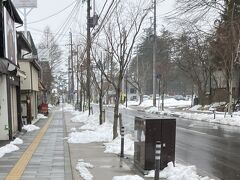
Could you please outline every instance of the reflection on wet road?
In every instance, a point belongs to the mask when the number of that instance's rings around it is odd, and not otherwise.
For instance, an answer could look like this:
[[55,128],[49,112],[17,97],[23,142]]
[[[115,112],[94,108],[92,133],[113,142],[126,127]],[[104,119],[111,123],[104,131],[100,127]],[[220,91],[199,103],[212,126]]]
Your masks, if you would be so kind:
[[[240,180],[240,127],[234,127],[223,125],[214,124],[206,122],[199,121],[188,119],[177,118],[176,146],[176,160],[182,163],[185,163],[191,165],[196,165],[197,169],[200,174],[219,178],[225,180]],[[128,132],[133,132],[134,122],[134,117],[141,115],[146,115],[146,113],[135,110],[122,109],[123,123],[127,129]],[[109,107],[107,110],[107,119],[111,121],[113,118],[113,108]]]

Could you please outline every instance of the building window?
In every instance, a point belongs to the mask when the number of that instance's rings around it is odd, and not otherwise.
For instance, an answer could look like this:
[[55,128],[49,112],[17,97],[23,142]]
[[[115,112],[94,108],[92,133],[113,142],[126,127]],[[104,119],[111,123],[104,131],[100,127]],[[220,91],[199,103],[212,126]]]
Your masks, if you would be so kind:
[[136,89],[134,88],[130,88],[130,92],[131,94],[135,94],[136,93]]

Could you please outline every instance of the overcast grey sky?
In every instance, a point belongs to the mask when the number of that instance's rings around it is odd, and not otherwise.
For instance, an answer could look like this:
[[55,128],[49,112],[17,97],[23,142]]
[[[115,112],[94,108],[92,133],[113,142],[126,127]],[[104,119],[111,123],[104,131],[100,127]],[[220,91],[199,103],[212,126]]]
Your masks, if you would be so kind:
[[[49,26],[53,33],[57,33],[60,27],[63,25],[73,8],[76,3],[76,0],[37,0],[38,7],[33,9],[28,16],[28,30],[31,31],[33,37],[37,45],[41,37],[43,30],[46,26]],[[68,26],[63,33],[61,33],[60,43],[65,43],[69,41],[69,33],[71,27],[74,35],[77,35],[78,32],[84,33],[85,29],[86,17],[86,6],[81,4],[79,7],[78,12],[73,19],[72,26]],[[157,13],[157,25],[161,27],[163,23],[163,18],[162,18],[165,14],[173,9],[173,5],[176,0],[168,0],[163,3],[158,4]],[[60,11],[66,7],[70,5],[71,3],[72,5],[62,12],[52,17],[42,21],[35,23],[31,23],[40,20],[44,18],[52,15]],[[96,10],[100,11],[105,1],[98,1],[99,4],[97,5]]]

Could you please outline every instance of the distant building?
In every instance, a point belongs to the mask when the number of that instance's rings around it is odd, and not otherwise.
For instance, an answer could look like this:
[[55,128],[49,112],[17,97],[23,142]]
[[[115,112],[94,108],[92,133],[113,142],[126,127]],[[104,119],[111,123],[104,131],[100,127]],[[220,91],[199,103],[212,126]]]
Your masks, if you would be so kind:
[[31,35],[30,32],[27,32],[27,37],[26,37],[24,32],[18,32],[17,34],[18,46],[18,59],[21,70],[22,70],[27,73],[26,74],[26,78],[22,78],[21,91],[21,97],[22,117],[24,121],[24,122],[30,124],[33,120],[37,118],[38,110],[39,105],[42,103],[41,98],[38,97],[41,96],[41,91],[45,90],[44,89],[41,83],[41,66],[39,65],[37,57],[38,57],[37,51]]
[[1,17],[0,24],[0,92],[1,90],[0,97],[0,140],[8,140],[13,138],[17,132],[21,130],[22,125],[21,116],[20,91],[20,77],[26,77],[24,72],[20,70],[18,64],[17,55],[16,30],[15,23],[19,24],[23,24],[21,19],[14,6],[10,0],[6,0],[4,1],[0,1],[0,19]]

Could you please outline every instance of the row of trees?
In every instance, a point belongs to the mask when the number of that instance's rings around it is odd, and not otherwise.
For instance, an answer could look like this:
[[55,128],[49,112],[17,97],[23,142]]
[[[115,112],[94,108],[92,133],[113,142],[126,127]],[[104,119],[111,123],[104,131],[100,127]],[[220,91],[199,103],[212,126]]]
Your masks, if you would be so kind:
[[[111,90],[115,91],[115,99],[113,129],[113,138],[117,137],[117,129],[120,99],[121,95],[123,79],[127,71],[130,78],[129,82],[137,88],[140,95],[152,93],[152,69],[156,68],[157,75],[160,79],[162,94],[167,93],[175,93],[191,94],[193,83],[202,105],[205,101],[205,96],[207,92],[211,93],[211,85],[215,83],[215,86],[219,86],[213,72],[220,67],[226,79],[230,103],[232,98],[232,88],[233,70],[239,62],[240,34],[239,24],[240,4],[237,0],[212,1],[200,0],[195,1],[185,0],[178,0],[178,11],[182,15],[190,14],[194,11],[197,16],[192,22],[191,26],[176,34],[164,29],[161,30],[160,34],[157,38],[157,60],[156,67],[152,67],[152,40],[151,42],[152,31],[150,27],[144,34],[142,28],[146,18],[151,10],[152,4],[142,1],[138,2],[129,1],[119,2],[112,13],[101,27],[101,31],[97,31],[97,35],[92,38],[91,54],[92,56],[92,66],[91,81],[95,86],[98,93],[99,108],[102,113],[103,96]],[[215,17],[215,26],[210,33],[205,33],[195,27],[194,23],[198,21],[213,9],[221,15]],[[85,80],[84,73],[76,77],[81,77],[82,94],[87,91],[84,85]],[[84,67],[85,61],[85,50],[83,50],[79,56]],[[100,123],[102,123],[102,116],[100,113]],[[176,91],[179,86],[183,88]]]

